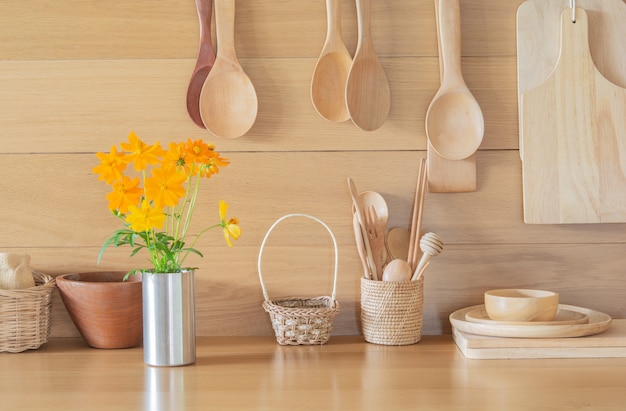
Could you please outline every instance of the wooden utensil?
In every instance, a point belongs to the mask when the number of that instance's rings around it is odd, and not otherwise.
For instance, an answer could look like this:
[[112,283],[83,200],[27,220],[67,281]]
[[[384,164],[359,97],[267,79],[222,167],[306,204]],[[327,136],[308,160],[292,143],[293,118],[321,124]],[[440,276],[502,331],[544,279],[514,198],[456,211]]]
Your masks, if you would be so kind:
[[358,254],[362,263],[364,275],[364,278],[368,279],[372,278],[371,274],[371,270],[369,266],[365,248],[363,234],[359,222],[355,213],[353,216],[353,226],[355,238]]
[[443,242],[439,236],[434,233],[430,232],[425,234],[420,240],[420,247],[422,251],[422,257],[416,267],[413,275],[411,281],[418,280],[422,275],[431,258],[436,256],[440,254],[443,249]]
[[478,149],[483,138],[484,130],[484,121],[480,107],[463,80],[461,65],[460,10],[458,0],[439,0],[438,10],[438,30],[443,70],[443,78],[440,88],[431,102],[426,115],[426,131],[433,148],[443,157],[450,160],[461,160],[470,156]]
[[205,128],[201,118],[199,104],[202,87],[215,61],[215,52],[212,44],[211,33],[212,0],[196,0],[196,7],[199,21],[200,31],[200,42],[199,51],[196,64],[189,83],[186,100],[187,110],[193,122],[200,127]]
[[572,22],[572,9],[564,10],[561,15],[561,48],[559,60],[553,73],[540,85],[522,94],[522,118],[524,210],[524,222],[539,224],[625,222],[626,218],[626,171],[623,166],[623,154],[626,150],[626,90],[610,82],[599,73],[594,64],[589,51],[587,13],[578,6],[576,10],[576,23]]
[[236,52],[234,35],[235,31],[235,0],[215,0],[215,17],[217,44],[217,54],[214,66],[209,73],[202,88],[200,99],[200,115],[205,126],[212,134],[219,137],[234,138],[242,136],[249,131],[256,119],[258,104],[256,92],[253,84],[239,63]]
[[358,33],[357,47],[348,76],[346,88],[346,100],[348,112],[354,124],[359,128],[366,131],[371,131],[377,129],[383,125],[388,115],[390,108],[390,91],[388,81],[383,68],[376,55],[371,38],[371,0],[356,0],[357,11]]
[[580,337],[598,334],[608,329],[610,326],[612,318],[608,315],[604,313],[586,308],[560,304],[558,309],[565,309],[580,312],[588,315],[589,321],[585,324],[545,325],[530,326],[526,325],[501,325],[481,324],[470,322],[465,319],[467,313],[481,307],[480,305],[468,307],[454,312],[450,315],[449,319],[453,327],[464,332],[485,336],[499,337],[532,338],[561,338]]
[[[450,160],[446,159],[437,153],[432,146],[429,139],[427,139],[427,151],[428,191],[435,193],[464,192],[472,192],[477,190],[476,173],[476,154],[473,154],[466,158],[461,160]],[[440,74],[440,81],[443,81],[443,62],[441,48],[441,41],[438,41],[438,50]],[[439,31],[439,0],[435,0],[435,19],[438,33]]]
[[[367,233],[367,231],[363,214],[363,208],[358,196],[358,192],[352,179],[348,176],[347,182],[350,193],[353,203],[355,207],[355,214],[361,228],[362,233]],[[374,268],[376,267],[375,263],[373,259],[372,252],[369,240],[364,235],[364,244],[369,268],[370,267],[372,276],[372,280],[377,280],[379,279]]]
[[388,206],[384,198],[380,193],[372,191],[365,191],[360,193],[359,194],[359,198],[364,208],[367,208],[371,206],[374,207],[379,227],[384,232],[386,231],[389,214]]
[[394,259],[386,266],[383,272],[382,277],[382,281],[392,281],[394,282],[409,281],[412,273],[411,268],[408,263],[404,260],[400,259]]
[[387,233],[385,239],[385,244],[388,256],[391,260],[396,259],[408,260],[408,254],[410,238],[410,234],[408,230],[402,227],[392,227]]
[[345,93],[348,74],[353,60],[346,47],[342,36],[341,23],[341,0],[326,0],[327,16],[327,30],[326,39],[315,67],[310,88],[313,106],[320,116],[328,120],[336,122],[342,122],[349,119]]
[[382,278],[383,269],[382,269],[385,256],[384,247],[384,237],[385,231],[380,227],[378,218],[375,210],[373,206],[366,206],[364,210],[365,225],[367,230],[367,237],[369,241],[375,266],[376,278]]
[[415,193],[412,213],[410,225],[410,230],[409,245],[407,261],[413,271],[417,266],[417,262],[419,258],[419,254],[418,245],[420,236],[425,192],[427,178],[426,163],[424,159],[422,158],[419,163],[417,183]]
[[[520,131],[523,124],[521,98],[523,93],[537,86],[545,80],[555,68],[559,56],[560,44],[560,15],[564,8],[568,7],[569,0],[552,1],[538,0],[527,0],[520,5],[517,11],[517,50],[518,104],[520,112]],[[589,45],[591,56],[597,68],[608,80],[621,87],[626,87],[626,58],[623,41],[626,36],[626,3],[622,0],[577,0],[576,5],[588,11]],[[523,144],[520,132],[520,158],[522,158]]]

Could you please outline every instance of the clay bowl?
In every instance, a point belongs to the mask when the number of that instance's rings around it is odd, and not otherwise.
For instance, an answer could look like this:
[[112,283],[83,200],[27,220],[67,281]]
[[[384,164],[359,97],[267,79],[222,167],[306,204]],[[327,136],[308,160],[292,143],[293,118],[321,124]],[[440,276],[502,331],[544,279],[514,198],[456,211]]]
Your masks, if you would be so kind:
[[135,347],[141,344],[143,336],[142,287],[141,275],[131,275],[127,281],[121,281],[127,272],[92,272],[67,274],[56,277],[56,282],[64,304],[70,316],[76,327],[89,346],[96,348],[114,349]]
[[502,321],[552,321],[557,313],[559,302],[559,296],[556,292],[538,290],[520,289],[499,289],[485,292],[484,297],[486,312],[491,320]]

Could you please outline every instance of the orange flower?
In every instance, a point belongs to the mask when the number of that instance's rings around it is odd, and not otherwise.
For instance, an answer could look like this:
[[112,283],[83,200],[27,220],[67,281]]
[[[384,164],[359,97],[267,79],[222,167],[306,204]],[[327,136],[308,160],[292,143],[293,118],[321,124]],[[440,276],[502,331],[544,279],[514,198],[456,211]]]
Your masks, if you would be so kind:
[[175,206],[178,202],[180,198],[184,197],[185,193],[185,189],[183,185],[188,177],[182,172],[178,171],[173,167],[163,167],[152,170],[152,177],[146,178],[145,185],[146,199],[153,201],[155,207],[159,208],[163,208],[167,206]]
[[148,145],[139,139],[134,132],[131,132],[128,138],[130,143],[121,143],[121,148],[129,153],[122,159],[127,163],[133,163],[136,171],[146,170],[148,164],[158,164],[161,157],[165,154],[165,150],[162,149],[159,142],[157,142],[153,145]]
[[202,163],[211,158],[215,156],[214,145],[205,143],[204,141],[200,139],[195,141],[188,139],[185,146],[186,158],[189,163]]
[[132,181],[128,176],[123,176],[122,179],[113,183],[113,191],[107,194],[106,197],[109,202],[109,210],[116,210],[123,214],[128,211],[129,206],[138,204],[142,194],[142,190],[139,186],[140,181],[138,177],[133,178]]
[[163,158],[162,166],[171,166],[177,169],[186,168],[187,166],[185,146],[184,143],[175,143],[171,142],[167,151]]
[[221,157],[216,153],[217,155],[206,162],[202,165],[200,172],[202,177],[210,178],[213,175],[218,173],[221,167],[227,166],[230,162],[228,159]]
[[126,217],[126,221],[130,224],[130,229],[137,232],[141,232],[156,229],[162,229],[166,217],[161,208],[151,207],[147,200],[143,200],[140,208],[134,205],[129,207],[129,213]]
[[122,172],[126,169],[126,164],[123,160],[125,153],[120,151],[118,154],[116,147],[112,146],[110,153],[105,153],[99,152],[95,155],[101,160],[101,164],[93,168],[93,172],[100,175],[98,179],[103,180],[108,184],[122,179]]

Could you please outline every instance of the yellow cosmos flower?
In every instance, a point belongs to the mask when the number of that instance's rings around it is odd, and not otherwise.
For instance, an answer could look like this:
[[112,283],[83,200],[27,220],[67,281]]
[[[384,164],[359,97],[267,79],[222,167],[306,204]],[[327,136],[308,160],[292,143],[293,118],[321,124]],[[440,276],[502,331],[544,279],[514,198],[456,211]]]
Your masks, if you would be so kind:
[[239,226],[239,222],[237,218],[232,218],[226,221],[226,215],[228,204],[220,199],[219,208],[219,213],[221,222],[220,224],[223,229],[224,238],[229,247],[232,247],[232,243],[230,239],[232,236],[232,239],[237,240],[241,234],[241,230]]
[[159,141],[153,145],[148,145],[139,139],[134,132],[131,132],[128,138],[130,143],[121,143],[121,148],[129,153],[122,159],[127,163],[133,163],[136,171],[146,170],[148,164],[157,164],[160,162],[160,158],[166,153],[161,147]]
[[140,208],[134,205],[129,206],[129,213],[126,217],[126,221],[130,224],[130,229],[137,232],[147,231],[162,228],[166,217],[162,210],[162,209],[150,206],[149,201],[143,200]]
[[123,176],[121,180],[112,183],[113,191],[107,194],[106,197],[109,202],[109,210],[117,210],[124,215],[128,210],[129,206],[138,204],[142,195],[143,191],[139,186],[140,182],[139,178],[136,177],[131,180],[128,176]]
[[126,169],[126,164],[123,160],[125,153],[123,152],[117,152],[117,147],[112,146],[110,153],[105,153],[99,152],[95,155],[100,159],[101,163],[92,170],[95,174],[99,174],[99,180],[103,180],[108,184],[122,179],[122,172]]
[[158,208],[163,208],[167,206],[176,206],[180,198],[184,197],[185,193],[185,189],[183,185],[188,177],[182,172],[177,171],[175,167],[164,167],[152,170],[152,177],[146,178],[145,185],[146,199],[153,201],[154,206]]

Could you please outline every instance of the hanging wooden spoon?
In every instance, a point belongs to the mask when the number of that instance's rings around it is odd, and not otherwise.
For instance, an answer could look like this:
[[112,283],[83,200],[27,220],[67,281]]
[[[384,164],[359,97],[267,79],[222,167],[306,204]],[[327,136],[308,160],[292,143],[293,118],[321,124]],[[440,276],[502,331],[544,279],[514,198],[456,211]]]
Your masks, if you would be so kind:
[[212,44],[211,33],[212,0],[196,0],[196,5],[200,28],[200,45],[196,65],[194,69],[188,86],[186,102],[187,106],[187,110],[194,123],[200,127],[205,128],[201,118],[199,104],[202,87],[215,61],[215,52]]
[[349,114],[354,124],[359,128],[366,131],[372,131],[383,125],[388,115],[390,108],[390,91],[387,78],[374,50],[371,37],[371,8],[370,0],[356,0],[357,11],[358,35],[356,52],[348,76],[346,88],[346,101]]
[[214,135],[220,137],[234,138],[242,136],[249,131],[256,119],[258,104],[255,88],[250,79],[242,68],[238,60],[235,47],[235,0],[215,0],[215,15],[217,46],[217,54],[214,66],[209,73],[202,88],[200,99],[200,114],[205,127]]
[[311,97],[313,105],[319,115],[328,120],[338,122],[342,122],[349,119],[345,95],[346,83],[352,60],[343,40],[341,28],[341,0],[326,0],[327,14],[327,33],[324,45],[315,67],[311,84]]
[[[427,139],[427,152],[428,190],[433,193],[438,192],[442,193],[455,192],[471,192],[476,191],[477,187],[476,170],[476,152],[463,160],[449,160],[444,158],[436,152],[432,146],[431,142]],[[440,73],[440,82],[443,78],[443,69],[441,47],[441,39],[438,37],[438,50]],[[436,28],[439,34],[439,0],[435,0],[434,4]]]
[[431,102],[426,115],[426,131],[433,149],[443,157],[449,160],[462,160],[473,154],[481,144],[484,132],[484,121],[481,109],[476,100],[469,90],[464,81],[461,68],[461,41],[459,0],[440,0],[438,7],[438,28],[443,76],[440,88]]

